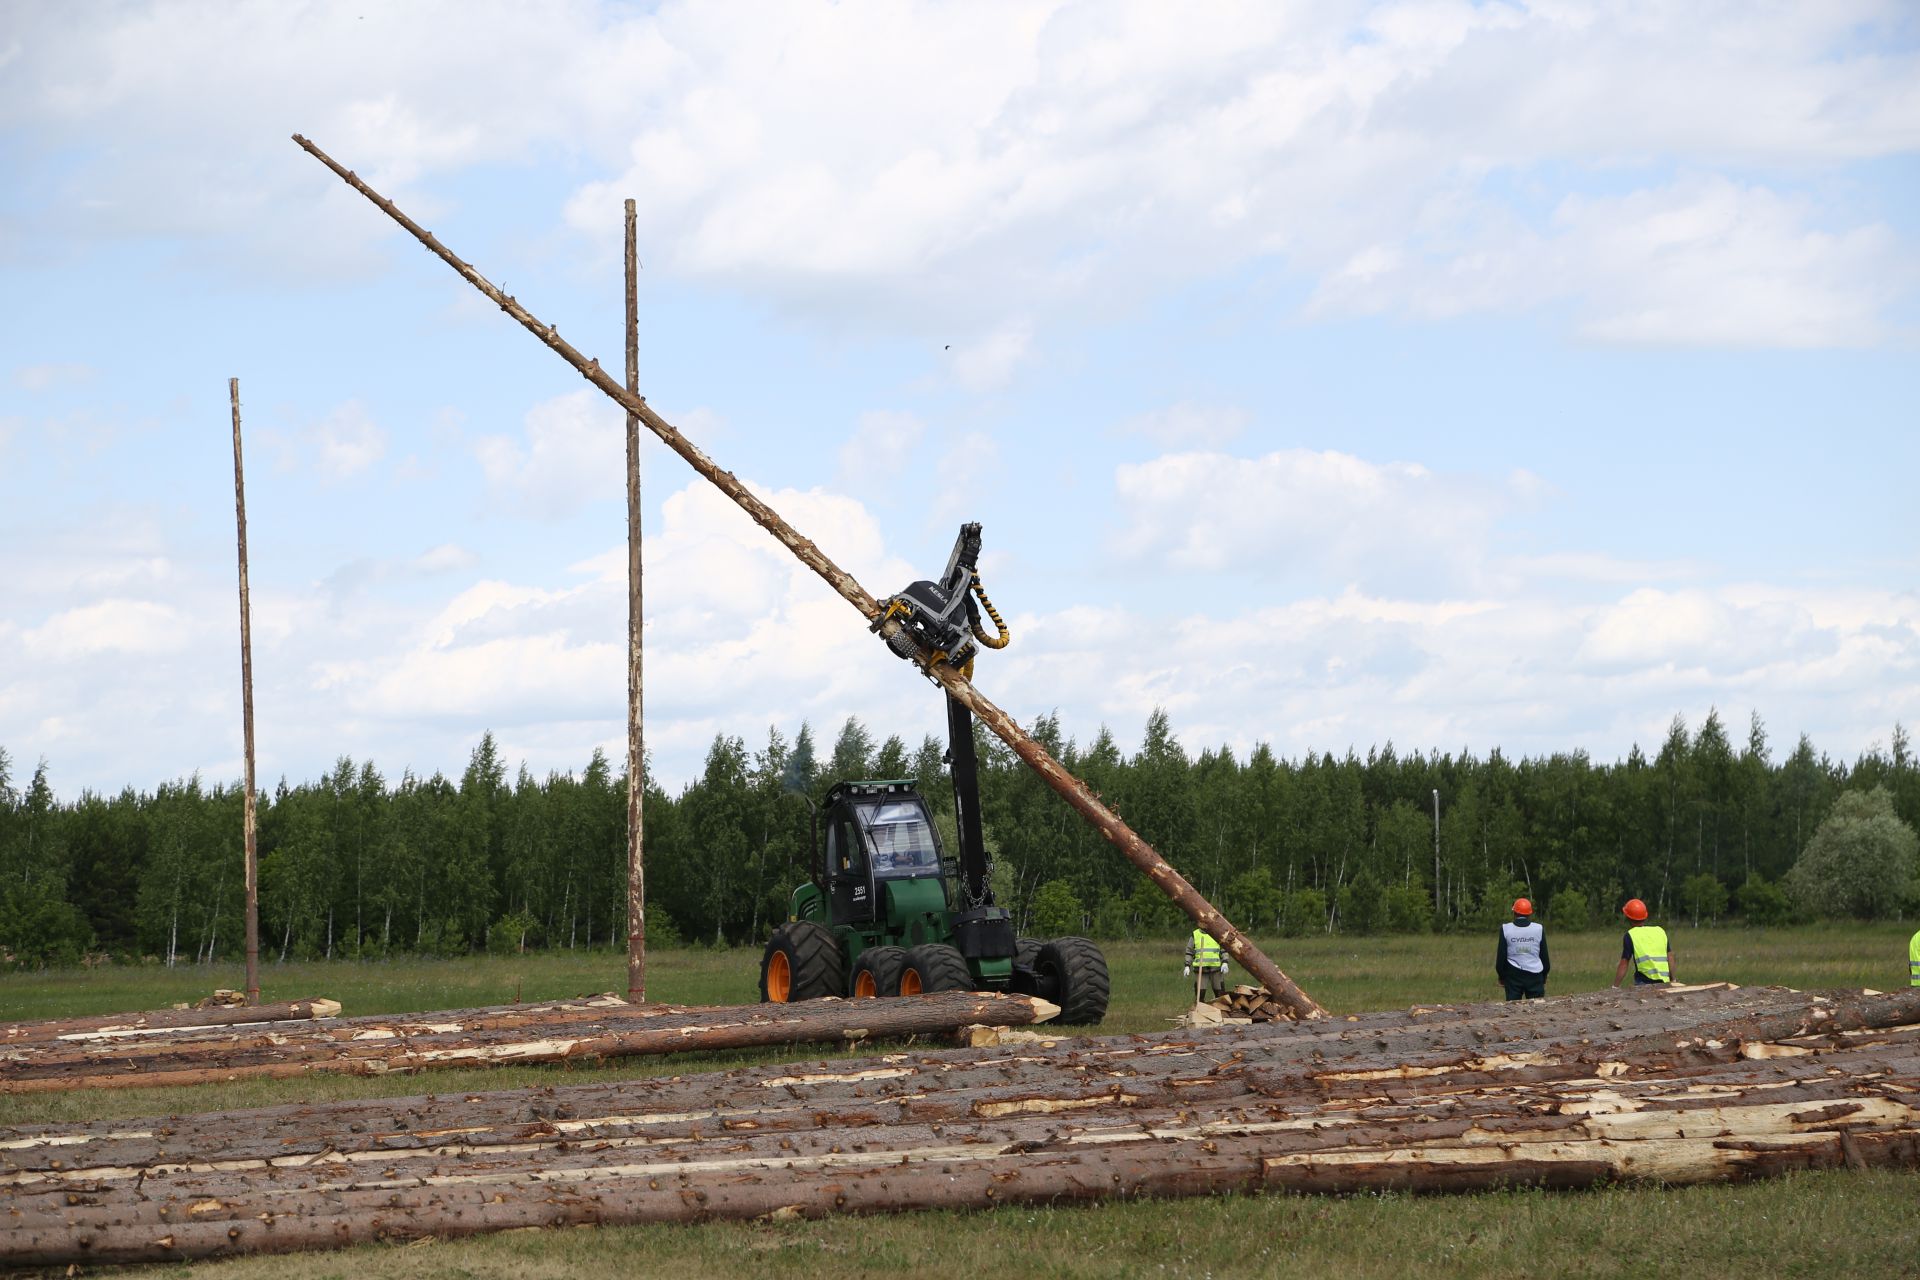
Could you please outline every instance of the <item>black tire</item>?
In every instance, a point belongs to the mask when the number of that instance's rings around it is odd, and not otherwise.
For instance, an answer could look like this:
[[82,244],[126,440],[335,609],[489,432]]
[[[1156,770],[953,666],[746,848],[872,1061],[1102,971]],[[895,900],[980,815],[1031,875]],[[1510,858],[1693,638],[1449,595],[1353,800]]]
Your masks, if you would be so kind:
[[838,939],[832,931],[814,922],[789,920],[776,928],[765,949],[761,970],[760,993],[763,1002],[787,1002],[842,995],[846,985],[846,962]]
[[1093,941],[1078,937],[1061,937],[1042,945],[1036,961],[1039,995],[1061,1006],[1061,1012],[1055,1021],[1063,1025],[1094,1025],[1102,1021],[1110,1000],[1110,979],[1103,953]]
[[927,944],[909,949],[905,954],[899,989],[900,995],[973,989],[973,978],[965,960],[956,947],[944,944]]
[[855,961],[850,978],[849,994],[855,998],[898,996],[907,953],[906,949],[895,946],[881,946],[866,949]]
[[1016,968],[1034,969],[1040,951],[1044,944],[1042,940],[1031,938],[1019,938],[1017,942],[1013,962]]

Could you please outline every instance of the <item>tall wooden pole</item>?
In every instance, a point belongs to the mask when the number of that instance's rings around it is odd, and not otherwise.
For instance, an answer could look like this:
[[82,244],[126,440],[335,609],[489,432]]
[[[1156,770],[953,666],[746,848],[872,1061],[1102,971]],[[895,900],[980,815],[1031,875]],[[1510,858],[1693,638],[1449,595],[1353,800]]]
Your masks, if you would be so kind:
[[248,1003],[257,1005],[260,995],[258,967],[258,877],[255,746],[251,662],[248,560],[240,406],[237,377],[229,380],[232,423],[237,531],[245,783],[243,814],[245,910],[245,987]]
[[[626,417],[626,475],[628,508],[629,652],[628,683],[628,1000],[642,1003],[646,1000],[643,835],[644,745],[642,721],[642,530],[639,461],[640,419],[630,408]],[[626,391],[639,400],[638,373],[637,237],[635,201],[625,200],[626,332]]]
[[[879,603],[856,581],[729,472],[721,469],[662,416],[560,336],[556,328],[539,320],[367,184],[297,133],[292,140],[376,205],[483,294],[575,368],[588,381],[628,411],[814,571],[889,639],[901,629],[897,619],[881,620]],[[925,673],[961,702],[1189,916],[1298,1017],[1325,1017],[1327,1012],[1291,980],[1256,946],[1115,814],[957,670],[939,663]]]

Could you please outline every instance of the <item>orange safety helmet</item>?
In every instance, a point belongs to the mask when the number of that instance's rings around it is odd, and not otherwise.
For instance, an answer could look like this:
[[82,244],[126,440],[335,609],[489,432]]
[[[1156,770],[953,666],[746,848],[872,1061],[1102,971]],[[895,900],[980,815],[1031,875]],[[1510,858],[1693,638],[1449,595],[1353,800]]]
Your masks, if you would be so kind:
[[1515,901],[1512,908],[1513,913],[1518,916],[1531,916],[1533,912],[1533,907],[1529,899],[1522,897]]
[[1642,900],[1636,898],[1628,901],[1622,908],[1623,913],[1628,919],[1638,922],[1646,920],[1648,916],[1648,909]]

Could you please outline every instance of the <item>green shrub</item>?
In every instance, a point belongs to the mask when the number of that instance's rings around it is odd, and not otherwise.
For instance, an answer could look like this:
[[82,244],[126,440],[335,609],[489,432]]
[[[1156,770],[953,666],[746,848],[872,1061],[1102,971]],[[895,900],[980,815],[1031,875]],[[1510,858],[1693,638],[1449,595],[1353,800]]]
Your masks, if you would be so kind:
[[1035,894],[1032,909],[1032,928],[1035,936],[1046,938],[1079,934],[1085,928],[1083,904],[1068,881],[1057,879],[1044,883]]
[[1869,792],[1851,791],[1840,796],[1785,878],[1792,901],[1808,914],[1831,917],[1879,918],[1899,911],[1915,894],[1916,850],[1920,850],[1920,837],[1896,815],[1890,793],[1881,786]]
[[1325,932],[1328,927],[1328,905],[1326,895],[1318,888],[1305,888],[1284,896],[1281,930],[1285,936],[1296,937],[1309,932]]
[[[646,944],[649,950],[678,948],[685,945],[684,939],[675,921],[664,908],[649,904],[645,908],[645,924]],[[622,952],[626,950],[624,937],[616,949]]]
[[1282,913],[1284,894],[1273,884],[1270,872],[1264,869],[1244,872],[1228,883],[1222,895],[1221,907],[1228,919],[1244,931],[1264,932],[1274,927]]
[[1404,885],[1388,890],[1386,896],[1386,928],[1394,933],[1424,933],[1431,931],[1434,912],[1432,897],[1426,889],[1417,885]]
[[1386,895],[1369,873],[1363,873],[1341,888],[1338,897],[1338,926],[1342,932],[1365,934],[1378,932],[1387,922]]
[[1692,923],[1697,928],[1703,917],[1709,921],[1715,921],[1725,912],[1728,901],[1727,890],[1718,878],[1708,873],[1698,873],[1687,878],[1682,884],[1680,891],[1680,902],[1684,911],[1692,917]]
[[1755,873],[1735,893],[1736,906],[1744,921],[1749,925],[1766,927],[1787,924],[1793,915],[1791,905],[1784,891],[1777,885]]
[[1491,882],[1484,890],[1474,917],[1475,924],[1482,927],[1494,927],[1511,920],[1513,903],[1519,898],[1532,896],[1525,882],[1514,880]]
[[525,952],[529,947],[538,945],[539,931],[539,922],[534,916],[523,910],[505,914],[493,923],[488,933],[488,951],[494,954],[509,954]]
[[1576,889],[1561,889],[1551,900],[1549,916],[1551,920],[1557,927],[1569,930],[1583,929],[1591,923],[1592,915],[1591,901],[1586,894]]

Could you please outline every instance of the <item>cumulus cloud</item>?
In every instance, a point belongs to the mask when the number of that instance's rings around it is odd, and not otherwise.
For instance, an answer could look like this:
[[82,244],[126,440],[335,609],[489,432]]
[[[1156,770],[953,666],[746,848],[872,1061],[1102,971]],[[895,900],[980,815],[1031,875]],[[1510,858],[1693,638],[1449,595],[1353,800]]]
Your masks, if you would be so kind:
[[1694,177],[1617,196],[1568,195],[1539,228],[1520,222],[1483,200],[1464,201],[1430,226],[1412,229],[1400,243],[1365,245],[1323,281],[1312,304],[1315,311],[1406,312],[1433,318],[1565,303],[1573,308],[1581,334],[1601,341],[1684,346],[1810,347],[1871,344],[1884,336],[1884,314],[1920,278],[1915,257],[1883,223],[1827,226],[1809,199],[1715,177]]
[[1258,578],[1296,576],[1306,571],[1407,588],[1434,578],[1449,586],[1469,580],[1479,571],[1493,522],[1524,503],[1531,486],[1523,476],[1503,482],[1437,473],[1415,462],[1378,464],[1340,452],[1294,449],[1248,459],[1217,453],[1178,453],[1115,469],[1123,554],[1178,572],[1239,572]]
[[[283,139],[297,125],[420,217],[446,211],[422,193],[467,166],[515,164],[564,145],[595,175],[568,201],[568,217],[598,242],[627,192],[649,192],[640,209],[651,268],[806,307],[950,338],[958,323],[981,335],[951,361],[964,386],[999,386],[1035,346],[1029,326],[1061,306],[1101,309],[1251,261],[1273,257],[1320,287],[1321,304],[1425,313],[1457,291],[1453,307],[1525,306],[1543,258],[1586,333],[1608,340],[1796,345],[1869,342],[1879,335],[1907,253],[1833,167],[1909,152],[1920,138],[1920,68],[1895,3],[1462,5],[1447,0],[1291,9],[1247,0],[1188,13],[1156,4],[1021,0],[956,8],[934,3],[787,4],[748,23],[716,6],[425,2],[391,7],[253,6],[238,14],[201,2],[110,8],[77,21],[60,5],[18,9],[11,47],[33,50],[0,85],[0,112],[39,155],[53,155],[35,234],[72,238],[164,237],[211,246],[194,264],[208,272],[366,273],[388,229]],[[480,68],[507,56],[525,93],[504,93]],[[1785,183],[1733,177],[1771,168]]]
[[[1153,707],[1166,707],[1189,747],[1270,743],[1285,754],[1379,744],[1523,753],[1585,748],[1604,760],[1657,740],[1673,714],[1762,712],[1780,739],[1806,730],[1822,748],[1847,754],[1920,717],[1920,596],[1910,591],[1754,582],[1716,584],[1704,574],[1656,564],[1642,581],[1606,558],[1582,580],[1554,561],[1508,563],[1498,590],[1425,593],[1370,587],[1225,592],[1199,613],[1158,610],[1151,592],[1103,606],[1074,600],[1009,615],[1017,643],[980,665],[982,690],[1022,720],[1057,709],[1068,732],[1085,741],[1104,723],[1130,745]],[[625,702],[625,552],[617,543],[581,559],[556,581],[472,573],[467,552],[446,546],[398,555],[386,575],[409,575],[407,592],[369,594],[344,611],[297,585],[255,582],[255,665],[264,775],[309,776],[343,752],[385,767],[456,768],[481,731],[494,728],[512,760],[524,754],[535,769],[579,767],[596,743],[618,759]],[[647,731],[658,774],[672,786],[693,777],[713,733],[757,735],[771,722],[791,734],[805,718],[825,737],[848,715],[910,740],[941,731],[940,699],[908,665],[887,656],[852,609],[716,491],[695,480],[669,495],[647,545]],[[113,571],[114,550],[63,551],[57,559],[93,584],[84,602],[37,613],[59,584],[8,585],[16,602],[0,631],[0,724],[16,757],[47,751],[91,785],[145,784],[198,766],[218,778],[238,771],[230,563],[178,566],[163,538],[134,570]],[[889,548],[874,515],[857,499],[825,491],[755,489],[838,561],[880,594],[925,572]],[[1276,473],[1313,477],[1329,466],[1349,507],[1375,511],[1349,495],[1382,486],[1385,504],[1421,502],[1426,475],[1336,458]]]
[[327,483],[336,483],[364,473],[386,455],[390,439],[388,431],[372,418],[366,407],[357,400],[346,401],[313,420],[288,429],[267,429],[260,433],[261,442],[274,452],[279,471],[309,470]]
[[521,514],[540,519],[556,519],[571,515],[592,501],[625,497],[625,416],[618,406],[590,388],[542,402],[527,413],[522,436],[489,435],[480,438],[471,445],[491,491]]
[[367,470],[386,453],[389,433],[371,419],[363,405],[354,400],[339,407],[311,427],[306,435],[322,475],[335,480],[345,479]]
[[23,634],[23,643],[28,655],[44,661],[65,661],[108,653],[141,656],[178,651],[188,643],[198,627],[185,615],[171,606],[156,602],[113,598],[66,610]]
[[[999,23],[908,6],[824,16],[789,10],[761,30],[721,41],[688,11],[663,11],[658,34],[690,57],[630,145],[628,171],[580,191],[569,217],[596,230],[622,190],[664,192],[646,211],[648,241],[669,246],[666,269],[803,302],[836,288],[939,300],[937,315],[1036,315],[1061,304],[1102,305],[1270,255],[1320,284],[1320,307],[1429,314],[1538,305],[1541,294],[1572,297],[1591,336],[1636,341],[1810,346],[1874,340],[1890,291],[1881,273],[1900,270],[1903,253],[1885,228],[1835,199],[1736,184],[1715,169],[1774,163],[1816,193],[1805,166],[1902,153],[1916,143],[1916,58],[1875,43],[1873,32],[1898,18],[1883,4],[1833,9],[1558,5],[1529,7],[1410,3],[1314,11],[1224,4],[1200,18],[1147,5],[1034,5],[1001,11]],[[1031,340],[1015,328],[954,362],[966,377],[991,385]],[[1666,184],[1671,165],[1710,176]],[[1574,193],[1542,208],[1540,187]]]
[[[1756,709],[1774,726],[1859,749],[1920,710],[1920,598],[1909,592],[1858,592],[1841,605],[1797,589],[1775,587],[1599,595],[1575,607],[1541,594],[1419,602],[1352,591],[1173,619],[1127,610],[1078,610],[1012,620],[1023,641],[980,676],[991,697],[1018,711],[1059,709],[1065,729],[1085,740],[1104,722],[1126,742],[1156,706],[1167,708],[1182,739],[1193,748],[1226,744],[1243,753],[1262,740],[1284,754],[1394,743],[1416,749],[1500,748],[1511,755],[1585,749],[1606,760],[1657,742],[1676,711],[1696,724],[1711,707],[1726,716]],[[1651,633],[1643,641],[1626,638],[1634,626]]]

